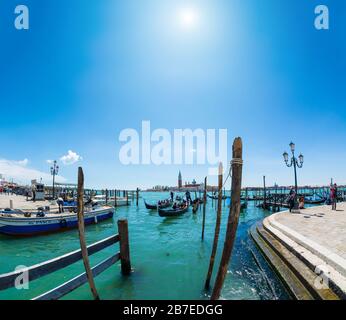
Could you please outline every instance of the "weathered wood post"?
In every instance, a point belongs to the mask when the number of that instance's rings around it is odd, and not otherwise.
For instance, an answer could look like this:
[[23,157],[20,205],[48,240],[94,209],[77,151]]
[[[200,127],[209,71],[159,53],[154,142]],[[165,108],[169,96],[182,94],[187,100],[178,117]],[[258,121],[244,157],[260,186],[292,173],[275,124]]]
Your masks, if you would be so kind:
[[267,177],[263,176],[263,187],[264,185],[263,190],[264,194],[263,195],[263,208],[266,209],[267,207],[266,190],[266,178]]
[[131,272],[130,251],[129,247],[128,226],[128,221],[125,219],[121,219],[119,220],[118,221],[118,230],[120,241],[120,250],[121,266],[122,274],[125,275],[129,275]]
[[88,254],[85,237],[84,214],[84,202],[83,198],[84,180],[84,176],[83,171],[80,166],[78,169],[78,179],[77,200],[77,204],[78,226],[80,243],[83,261],[86,272],[86,274],[89,284],[92,293],[95,300],[99,300],[99,296],[96,289],[92,272],[89,261]]
[[114,207],[117,207],[117,191],[115,188],[114,193]]
[[105,192],[105,196],[106,206],[108,203],[108,189],[106,189]]
[[139,193],[139,189],[137,186],[136,193],[136,206],[138,206]]
[[128,190],[127,192],[126,190],[126,204],[128,207],[129,203]]
[[205,289],[209,290],[210,286],[210,282],[213,270],[215,258],[217,250],[218,243],[219,237],[221,220],[222,198],[222,194],[223,174],[222,175],[223,169],[222,164],[221,161],[219,165],[218,186],[218,200],[217,213],[215,229],[214,238],[211,256],[210,259],[209,267],[205,284]]
[[207,194],[207,177],[205,177],[204,183],[204,187],[203,204],[203,213],[202,230],[202,242],[204,239],[205,223],[206,214],[206,210]]
[[235,138],[233,145],[232,175],[231,200],[231,204],[228,218],[225,242],[222,256],[213,292],[211,298],[213,300],[219,299],[222,288],[227,271],[231,256],[234,243],[239,220],[240,210],[241,201],[240,200],[243,160],[242,159],[242,142],[241,138]]

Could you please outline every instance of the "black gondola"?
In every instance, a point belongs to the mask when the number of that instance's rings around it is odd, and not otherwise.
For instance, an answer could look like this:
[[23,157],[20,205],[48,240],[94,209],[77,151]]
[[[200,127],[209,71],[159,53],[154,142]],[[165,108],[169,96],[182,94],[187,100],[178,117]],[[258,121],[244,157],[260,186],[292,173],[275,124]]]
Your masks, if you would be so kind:
[[325,198],[317,199],[311,199],[305,198],[305,203],[308,204],[321,204],[326,202],[326,199]]
[[192,203],[193,204],[197,202],[197,200],[199,204],[203,204],[204,202],[203,198],[197,198],[193,200]]
[[[144,199],[144,204],[145,202],[146,209],[151,210],[157,210],[158,208],[158,204],[152,205],[153,204],[148,204]],[[161,209],[170,207],[172,204],[172,202],[170,201],[166,201],[166,202],[160,205],[159,208]]]
[[[208,197],[214,200],[218,200],[218,196],[216,195],[217,196],[207,194]],[[227,196],[223,195],[222,198],[222,200],[226,200],[227,199],[231,197],[229,196]]]
[[246,201],[242,201],[241,204],[241,209],[246,209],[248,205]]
[[158,212],[161,217],[171,217],[178,216],[182,215],[188,211],[189,207],[189,206],[187,203],[183,208],[179,208],[175,209],[172,208],[168,209],[159,209]]

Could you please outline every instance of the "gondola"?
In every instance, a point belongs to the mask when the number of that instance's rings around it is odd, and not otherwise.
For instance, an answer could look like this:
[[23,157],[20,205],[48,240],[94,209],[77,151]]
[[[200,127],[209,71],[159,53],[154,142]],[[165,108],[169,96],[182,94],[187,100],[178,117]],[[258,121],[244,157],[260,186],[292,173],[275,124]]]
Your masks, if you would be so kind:
[[[247,209],[248,205],[247,201],[241,201],[240,205],[240,209],[242,210]],[[228,201],[227,206],[230,207],[231,205],[231,201]]]
[[246,201],[242,201],[241,204],[241,210],[246,209],[248,205]]
[[325,198],[317,199],[313,199],[305,198],[305,203],[308,204],[321,204],[326,202],[326,199]]
[[172,208],[168,209],[163,209],[159,208],[158,212],[160,217],[171,217],[183,215],[185,213],[189,210],[189,206],[187,203],[183,208],[179,208],[175,209]]
[[[151,210],[157,210],[158,208],[158,204],[152,205],[153,204],[148,204],[144,199],[144,201],[146,208],[146,209]],[[170,207],[172,204],[172,202],[171,201],[167,201],[166,203],[160,205],[159,208],[161,209]]]
[[[218,196],[216,196],[218,195],[214,196],[207,194],[208,197],[214,200],[218,200]],[[228,199],[231,197],[223,195],[222,198],[222,200]]]
[[203,204],[204,203],[204,199],[202,198],[197,198],[193,200],[192,203],[194,203],[198,201],[199,204]]

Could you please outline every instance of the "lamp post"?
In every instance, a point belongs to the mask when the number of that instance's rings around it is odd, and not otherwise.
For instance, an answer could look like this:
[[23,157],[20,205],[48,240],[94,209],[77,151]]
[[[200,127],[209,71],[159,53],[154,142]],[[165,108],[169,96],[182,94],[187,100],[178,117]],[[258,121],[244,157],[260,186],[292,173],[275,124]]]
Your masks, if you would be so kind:
[[59,165],[58,167],[57,162],[58,161],[54,160],[53,165],[50,169],[51,170],[51,174],[53,177],[53,189],[52,191],[53,195],[53,199],[55,199],[55,177],[58,173],[59,169]]
[[283,155],[285,163],[287,167],[292,167],[292,165],[294,169],[295,185],[295,208],[297,205],[298,185],[297,180],[297,168],[301,168],[303,167],[304,157],[301,153],[298,158],[298,160],[295,155],[295,145],[292,141],[289,145],[292,153],[291,161],[289,163],[289,156],[287,152],[284,152]]

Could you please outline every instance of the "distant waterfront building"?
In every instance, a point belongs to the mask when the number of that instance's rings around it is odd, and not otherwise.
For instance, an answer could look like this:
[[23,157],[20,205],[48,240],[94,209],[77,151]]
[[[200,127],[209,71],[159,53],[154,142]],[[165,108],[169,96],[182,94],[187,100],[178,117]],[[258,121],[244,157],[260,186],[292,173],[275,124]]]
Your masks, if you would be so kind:
[[192,182],[193,183],[186,182],[184,186],[185,189],[199,189],[201,186],[201,184],[197,184],[196,180],[194,178]]
[[182,188],[182,176],[180,171],[179,170],[178,179],[178,187],[179,189]]

